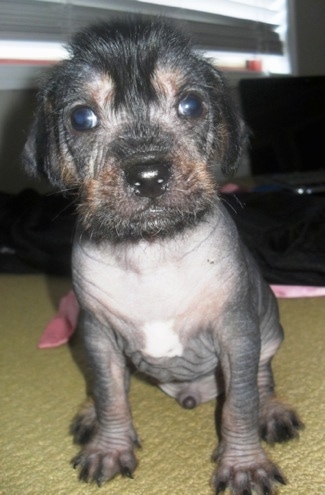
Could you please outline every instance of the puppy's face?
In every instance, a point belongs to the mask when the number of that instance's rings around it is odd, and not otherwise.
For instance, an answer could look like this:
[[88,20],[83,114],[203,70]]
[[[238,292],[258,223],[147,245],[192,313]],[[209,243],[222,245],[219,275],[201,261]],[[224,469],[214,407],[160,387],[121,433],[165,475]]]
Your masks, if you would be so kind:
[[78,194],[79,220],[82,228],[94,237],[121,240],[170,234],[197,221],[211,208],[216,194],[215,167],[220,165],[224,172],[232,172],[237,161],[241,139],[239,123],[226,94],[220,74],[205,60],[194,53],[187,38],[160,19],[150,22],[134,19],[126,23],[103,24],[77,35],[71,45],[71,58],[54,68],[39,97],[39,109],[35,124],[25,148],[24,159],[28,169],[45,175],[51,183],[63,190],[75,188]]

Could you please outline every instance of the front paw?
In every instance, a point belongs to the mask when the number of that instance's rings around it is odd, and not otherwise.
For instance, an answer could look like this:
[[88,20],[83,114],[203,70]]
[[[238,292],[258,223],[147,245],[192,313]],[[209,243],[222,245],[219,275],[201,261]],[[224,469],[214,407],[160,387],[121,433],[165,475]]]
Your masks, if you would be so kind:
[[218,466],[212,480],[216,495],[220,495],[228,488],[232,495],[250,495],[254,492],[258,495],[275,495],[276,491],[275,487],[276,483],[287,484],[280,470],[272,463],[268,459],[264,453],[257,454],[255,458],[249,461],[235,455],[231,456],[222,455],[218,463]]
[[84,447],[76,457],[71,461],[74,468],[79,468],[79,480],[86,482],[96,482],[99,487],[105,482],[110,480],[118,474],[132,478],[132,474],[137,466],[137,461],[134,454],[132,446],[128,447],[124,446],[117,447],[117,446],[104,448],[99,442],[92,441]]
[[303,429],[304,425],[294,410],[279,401],[272,399],[264,405],[261,412],[260,419],[260,437],[270,444],[277,442],[285,442],[291,439],[299,437],[299,430]]

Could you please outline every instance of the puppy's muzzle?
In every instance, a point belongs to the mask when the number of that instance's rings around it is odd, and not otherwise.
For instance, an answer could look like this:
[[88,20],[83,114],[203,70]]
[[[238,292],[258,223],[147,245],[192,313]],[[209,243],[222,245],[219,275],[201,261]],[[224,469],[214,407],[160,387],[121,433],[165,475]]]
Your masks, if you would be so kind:
[[142,163],[134,164],[125,171],[125,177],[127,182],[132,188],[136,195],[153,199],[162,195],[167,189],[171,173],[169,164],[165,163],[158,163],[154,162],[152,163]]

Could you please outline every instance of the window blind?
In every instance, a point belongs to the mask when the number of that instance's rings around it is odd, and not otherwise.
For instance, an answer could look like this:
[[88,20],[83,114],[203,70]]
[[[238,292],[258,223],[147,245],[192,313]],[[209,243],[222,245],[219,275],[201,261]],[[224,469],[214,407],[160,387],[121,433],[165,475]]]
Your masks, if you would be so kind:
[[70,38],[72,34],[86,25],[101,20],[108,19],[127,13],[141,13],[145,15],[162,15],[179,20],[181,25],[191,33],[197,46],[206,50],[215,50],[233,52],[271,54],[282,54],[283,49],[281,40],[277,29],[280,24],[277,17],[280,11],[278,7],[280,0],[200,0],[155,0],[149,1],[141,0],[0,0],[0,39],[5,40],[48,41],[65,42]]

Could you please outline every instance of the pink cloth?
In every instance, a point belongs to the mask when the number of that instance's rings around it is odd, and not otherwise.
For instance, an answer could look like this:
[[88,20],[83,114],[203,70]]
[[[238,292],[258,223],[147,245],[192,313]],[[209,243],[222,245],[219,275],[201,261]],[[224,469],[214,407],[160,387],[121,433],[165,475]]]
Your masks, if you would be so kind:
[[[62,298],[60,302],[58,312],[49,322],[44,331],[39,342],[38,347],[42,349],[56,347],[67,343],[74,332],[76,327],[79,313],[79,305],[72,290]],[[312,297],[316,297],[325,296],[325,287],[300,286],[280,285],[272,285],[270,286],[277,298],[289,298]]]
[[223,193],[232,193],[237,192],[242,190],[244,190],[237,185],[237,184],[232,183],[228,183],[223,185],[222,185],[219,190]]
[[270,286],[277,298],[293,298],[312,297],[316,297],[325,296],[325,287],[301,286],[279,285],[272,285]]
[[67,343],[71,336],[74,332],[76,327],[79,311],[79,306],[73,291],[71,290],[60,300],[58,311],[54,318],[50,320],[45,329],[37,346],[42,349],[56,347]]

